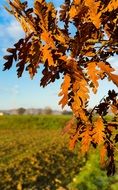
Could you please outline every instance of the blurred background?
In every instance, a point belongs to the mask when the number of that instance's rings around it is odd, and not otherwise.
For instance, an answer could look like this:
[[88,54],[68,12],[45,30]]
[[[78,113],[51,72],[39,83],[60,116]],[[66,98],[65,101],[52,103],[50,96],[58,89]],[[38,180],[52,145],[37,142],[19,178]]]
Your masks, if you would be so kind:
[[[3,65],[4,63],[3,56],[7,54],[6,49],[13,46],[24,34],[19,24],[13,17],[7,13],[3,6],[7,4],[5,0],[1,0],[0,3],[0,190],[118,190],[118,156],[117,152],[115,157],[116,165],[116,172],[114,176],[107,177],[105,168],[100,166],[99,162],[100,162],[98,151],[92,148],[89,154],[82,157],[79,151],[79,143],[74,151],[69,150],[68,145],[69,139],[68,135],[62,136],[62,131],[72,116],[72,113],[68,107],[65,107],[63,111],[60,106],[58,106],[59,99],[58,94],[60,89],[61,79],[50,85],[45,88],[40,87],[40,81],[42,74],[42,66],[37,74],[32,81],[26,71],[21,78],[17,78],[15,63],[11,70],[3,72]],[[99,102],[104,95],[106,95],[109,89],[113,89],[118,92],[117,87],[112,82],[108,82],[106,79],[100,82],[100,88],[95,96],[90,90],[90,98],[89,109],[90,109]],[[118,58],[116,56],[109,59],[110,62],[115,69],[118,74],[118,66],[117,62]],[[56,1],[52,0],[58,10],[60,5],[64,1],[60,0]],[[112,121],[112,116],[109,112],[107,119],[108,121]],[[29,5],[33,6],[33,0],[28,0]],[[73,29],[71,29],[71,33],[73,34]],[[64,26],[60,24],[60,28]]]

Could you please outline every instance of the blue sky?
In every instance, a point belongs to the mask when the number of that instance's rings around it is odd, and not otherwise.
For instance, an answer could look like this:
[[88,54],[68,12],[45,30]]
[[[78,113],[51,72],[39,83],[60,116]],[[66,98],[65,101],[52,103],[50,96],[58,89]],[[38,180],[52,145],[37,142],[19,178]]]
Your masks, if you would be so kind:
[[[58,104],[60,98],[58,96],[61,82],[59,79],[56,83],[51,84],[45,88],[40,87],[39,83],[41,76],[41,70],[33,80],[30,80],[30,78],[27,72],[24,73],[22,78],[18,79],[16,74],[15,63],[13,68],[9,71],[5,71],[5,72],[2,71],[3,67],[4,61],[2,57],[6,54],[6,50],[8,47],[12,47],[15,42],[17,42],[18,39],[24,35],[23,31],[22,30],[17,22],[14,18],[14,17],[10,15],[4,10],[3,5],[5,5],[5,0],[1,0],[0,3],[0,109],[8,109],[21,107],[30,108],[45,108],[46,106],[50,106],[51,108],[60,110],[61,108]],[[91,99],[90,103],[90,107],[92,107],[106,94],[109,89],[114,89],[118,92],[118,88],[113,84],[105,79],[105,82],[101,81],[100,83],[100,87],[97,94],[95,95],[91,94],[90,92]],[[118,74],[118,65],[117,63],[118,57],[111,57],[110,61],[117,71],[116,71]],[[63,0],[53,0],[54,5],[58,8],[62,1]],[[34,0],[28,0],[29,4],[32,5],[33,1]]]

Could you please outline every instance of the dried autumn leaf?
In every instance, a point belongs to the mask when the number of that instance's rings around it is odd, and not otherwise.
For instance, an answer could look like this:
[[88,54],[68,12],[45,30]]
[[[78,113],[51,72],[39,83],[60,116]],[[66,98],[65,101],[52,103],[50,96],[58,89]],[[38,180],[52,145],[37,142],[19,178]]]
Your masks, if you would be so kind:
[[96,93],[99,85],[98,81],[100,77],[99,78],[99,73],[100,73],[97,69],[97,67],[96,62],[90,62],[87,67],[87,72],[90,80],[92,81],[93,85],[93,92]]
[[59,103],[59,106],[61,103],[63,109],[64,107],[68,102],[68,94],[69,88],[71,84],[71,80],[69,75],[66,74],[64,77],[64,80],[61,86],[61,93],[60,91],[59,96],[63,96]]
[[41,48],[41,49],[43,56],[42,57],[44,58],[42,58],[45,64],[46,60],[48,60],[48,65],[50,66],[54,66],[54,60],[52,54],[51,49],[47,44],[45,45]]
[[80,79],[80,81],[78,77],[73,84],[73,88],[72,86],[73,91],[77,97],[76,98],[75,96],[76,102],[78,97],[79,101],[80,102],[82,102],[77,104],[81,106],[79,106],[78,107],[79,110],[79,107],[84,107],[86,102],[89,97],[89,90],[87,86],[87,81],[84,79]]
[[79,15],[79,13],[83,11],[84,13],[84,9],[83,2],[80,0],[75,0],[70,9],[69,14],[70,18],[72,19],[78,15]]
[[78,13],[77,8],[76,10],[76,6],[72,5],[70,10],[69,13],[70,18],[74,18]]
[[65,37],[60,34],[61,35],[56,35],[56,38],[60,43],[65,44],[66,43],[65,38]]
[[67,67],[72,77],[79,81],[81,80],[79,79],[83,79],[83,74],[81,68],[79,68],[77,63],[75,59],[71,58],[68,58],[66,64]]
[[92,23],[96,26],[97,30],[100,26],[101,22],[100,18],[101,19],[100,17],[102,13],[103,12],[99,12],[98,9],[100,5],[100,1],[90,0],[85,0],[85,4],[88,8],[89,6],[88,16],[89,14],[88,18],[92,21],[90,22],[94,22]]
[[83,2],[80,0],[73,0],[73,2],[75,5],[79,5]]
[[78,96],[77,95],[76,93],[73,98],[73,101],[71,107],[76,117],[80,116],[79,115],[80,112],[81,114],[80,109],[82,103]]
[[115,69],[111,67],[111,66],[106,63],[102,62],[98,62],[97,64],[100,68],[103,72],[104,71],[109,77],[111,81],[112,80],[118,87],[118,75],[113,74],[112,72],[116,71],[115,70]]
[[92,141],[91,134],[91,126],[88,124],[86,127],[85,131],[79,136],[82,138],[81,145],[81,150],[82,154],[83,154],[87,153],[90,147],[91,141]]
[[79,131],[71,138],[73,139],[70,139],[69,145],[69,149],[72,150],[74,149],[76,144],[78,140],[79,135],[80,137]]
[[107,150],[104,144],[101,148],[100,146],[100,163],[102,167],[105,165],[107,153]]
[[79,98],[80,97],[82,101],[84,106],[86,105],[83,103],[87,103],[86,102],[89,98],[89,90],[87,85],[87,81],[84,79],[81,80],[77,83],[79,83],[78,88],[77,94]]
[[50,32],[44,31],[43,33],[42,31],[41,38],[50,48],[55,49],[55,45],[53,39],[52,41],[52,36]]
[[104,141],[105,136],[104,129],[104,125],[103,121],[101,117],[98,117],[96,121],[94,123],[94,128],[92,132],[93,132],[93,137],[92,135],[93,141],[99,145],[101,145]]
[[112,2],[111,0],[106,8],[106,12],[108,9],[108,11],[112,11],[118,8],[118,1],[116,0],[112,0]]

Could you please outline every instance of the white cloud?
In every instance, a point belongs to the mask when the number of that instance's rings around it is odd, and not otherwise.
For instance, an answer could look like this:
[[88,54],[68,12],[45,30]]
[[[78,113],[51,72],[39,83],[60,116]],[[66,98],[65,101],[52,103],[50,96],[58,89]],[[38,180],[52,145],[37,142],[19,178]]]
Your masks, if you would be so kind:
[[11,40],[15,41],[22,37],[23,35],[24,34],[22,29],[20,25],[17,21],[11,21],[9,24],[5,25],[0,25],[0,32],[1,30],[0,34],[0,38],[3,40],[6,39],[4,40],[8,39],[6,40]]
[[[24,36],[24,34],[22,29],[19,23],[18,22],[13,20],[14,21],[11,21],[8,23],[7,24],[5,23],[0,24],[0,50],[1,48],[0,55],[0,61],[3,62],[3,58],[2,58],[5,54],[6,56],[6,49],[10,47],[14,47],[13,46],[18,40]],[[1,67],[0,65],[0,69],[1,71]]]
[[11,15],[5,10],[3,6],[5,5],[5,0],[3,0],[1,1],[0,10],[0,46],[1,52],[0,52],[2,55],[5,51],[5,49],[11,46],[20,38],[24,35],[23,31],[20,25],[15,19],[13,16],[14,15]]
[[13,39],[13,40],[17,40],[23,36],[23,34],[24,34],[22,29],[20,25],[17,21],[13,21],[6,27],[6,31],[9,37]]

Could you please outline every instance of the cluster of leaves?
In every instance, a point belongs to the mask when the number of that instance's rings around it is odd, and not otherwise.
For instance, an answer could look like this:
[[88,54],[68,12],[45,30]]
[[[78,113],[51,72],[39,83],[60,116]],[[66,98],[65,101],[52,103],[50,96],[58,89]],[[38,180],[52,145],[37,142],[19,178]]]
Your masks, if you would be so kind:
[[[81,139],[81,150],[84,154],[88,151],[90,144],[100,145],[102,152],[102,159],[107,149],[107,155],[109,159],[108,170],[108,175],[114,174],[114,155],[113,151],[114,147],[110,139],[111,134],[107,128],[108,124],[104,121],[103,116],[106,112],[108,107],[112,107],[112,111],[117,115],[117,107],[118,101],[114,92],[109,93],[109,97],[95,109],[99,116],[94,123],[92,119],[93,114],[88,112],[87,107],[89,99],[89,93],[90,87],[95,94],[99,86],[99,80],[106,78],[118,86],[118,76],[113,73],[115,70],[108,61],[109,57],[118,54],[118,38],[117,34],[118,30],[117,23],[117,19],[118,4],[117,0],[109,0],[105,1],[99,0],[66,0],[61,6],[59,14],[52,3],[48,3],[44,0],[34,0],[34,8],[28,8],[27,2],[20,2],[20,0],[8,0],[10,8],[5,7],[10,13],[14,15],[21,25],[26,34],[24,39],[20,39],[14,46],[14,48],[7,49],[11,54],[4,57],[7,61],[4,65],[4,70],[11,68],[14,59],[18,64],[16,64],[18,77],[21,77],[25,68],[28,71],[32,79],[41,63],[45,66],[42,72],[43,76],[40,83],[44,87],[55,80],[60,78],[60,74],[63,74],[63,82],[61,86],[61,91],[58,96],[63,96],[58,104],[62,104],[62,108],[66,105],[70,106],[77,121],[76,127],[71,120],[69,125],[74,132],[71,136],[71,147],[74,147],[76,142]],[[76,34],[70,33],[70,25],[72,25]],[[60,28],[59,23],[62,22],[64,27]]]
[[[89,125],[84,124],[80,119],[76,121],[77,125],[73,124],[75,123],[74,119],[71,120],[71,123],[69,122],[66,127],[65,130],[69,132],[71,137],[70,144],[70,149],[73,149],[78,141],[80,141],[81,152],[84,154],[87,153],[91,145],[95,148],[98,146],[99,147],[100,155],[100,162],[102,166],[102,167],[106,167],[107,171],[107,175],[113,175],[115,172],[114,153],[117,150],[116,145],[117,141],[118,143],[118,136],[117,132],[118,128],[118,122],[111,122],[107,122],[105,117],[109,111],[113,111],[114,114],[115,112],[115,117],[113,117],[113,120],[115,121],[117,117],[116,117],[118,113],[118,104],[117,95],[118,95],[114,90],[108,92],[108,96],[107,97],[102,99],[99,105],[94,107],[88,115],[90,121]],[[71,127],[71,125],[74,125],[74,128]]]

